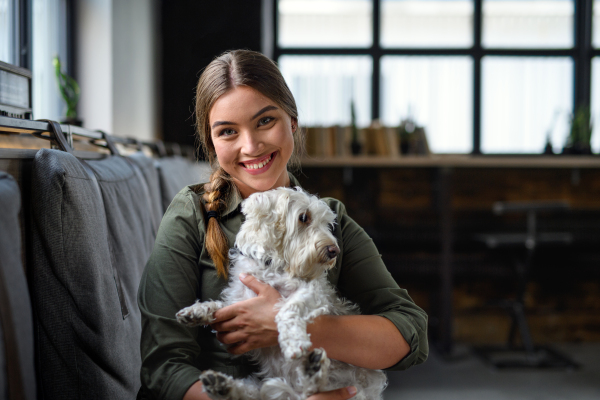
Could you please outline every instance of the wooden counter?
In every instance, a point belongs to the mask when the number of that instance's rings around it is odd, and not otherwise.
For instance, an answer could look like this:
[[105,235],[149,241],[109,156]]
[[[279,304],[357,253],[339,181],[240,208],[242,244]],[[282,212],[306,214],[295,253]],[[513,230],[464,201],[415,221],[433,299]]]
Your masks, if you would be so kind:
[[302,167],[335,167],[378,168],[385,167],[389,168],[398,167],[425,167],[434,168],[438,167],[459,168],[600,168],[600,155],[577,156],[571,155],[513,155],[509,156],[497,155],[481,155],[439,154],[441,155],[421,156],[383,157],[373,156],[339,157],[322,158],[308,157],[302,160]]

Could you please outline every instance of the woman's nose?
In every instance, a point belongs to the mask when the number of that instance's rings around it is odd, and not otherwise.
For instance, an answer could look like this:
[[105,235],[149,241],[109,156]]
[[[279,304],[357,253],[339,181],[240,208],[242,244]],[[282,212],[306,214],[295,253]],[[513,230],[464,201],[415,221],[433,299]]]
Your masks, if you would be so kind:
[[254,132],[250,131],[243,132],[242,152],[247,155],[252,156],[259,156],[264,146],[261,139],[259,135]]

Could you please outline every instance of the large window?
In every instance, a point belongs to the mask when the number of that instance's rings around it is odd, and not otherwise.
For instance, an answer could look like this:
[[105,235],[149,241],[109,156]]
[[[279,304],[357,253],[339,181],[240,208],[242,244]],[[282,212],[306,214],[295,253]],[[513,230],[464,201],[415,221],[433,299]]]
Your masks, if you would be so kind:
[[15,0],[0,0],[0,61],[15,65],[19,65],[19,15],[18,2]]
[[72,65],[69,48],[70,37],[69,31],[72,0],[0,0],[0,61],[28,69],[32,71],[32,88],[33,118],[38,119],[46,119],[59,120],[64,117],[65,107],[56,82],[53,58],[59,56],[64,70],[72,74]]
[[[566,143],[571,115],[577,105],[591,105],[593,119],[600,131],[600,62],[593,57],[600,54],[600,26],[600,4],[593,8],[597,0],[276,0],[274,15],[274,55],[299,104],[300,120],[306,125],[347,124],[350,120],[350,103],[354,101],[359,125],[366,126],[376,119],[388,127],[397,125],[408,116],[425,127],[431,150],[440,153],[541,153],[548,139],[557,153]],[[600,132],[594,132],[591,145],[595,152],[600,151]]]
[[32,0],[32,84],[33,116],[37,119],[45,119],[60,120],[65,118],[66,106],[60,94],[56,80],[53,60],[55,56],[59,56],[63,69],[69,72],[68,32],[68,0]]

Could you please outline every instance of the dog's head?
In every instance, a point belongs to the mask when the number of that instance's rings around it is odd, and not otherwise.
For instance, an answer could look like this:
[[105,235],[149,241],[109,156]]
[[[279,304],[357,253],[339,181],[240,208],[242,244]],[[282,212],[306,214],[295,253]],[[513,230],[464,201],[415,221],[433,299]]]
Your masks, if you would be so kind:
[[236,247],[246,254],[264,261],[270,260],[272,266],[286,268],[291,275],[310,280],[319,276],[323,271],[333,267],[340,250],[332,232],[335,222],[335,214],[325,202],[312,195],[308,194],[301,189],[279,188],[270,191],[255,193],[242,202],[242,211],[246,218],[236,238]]

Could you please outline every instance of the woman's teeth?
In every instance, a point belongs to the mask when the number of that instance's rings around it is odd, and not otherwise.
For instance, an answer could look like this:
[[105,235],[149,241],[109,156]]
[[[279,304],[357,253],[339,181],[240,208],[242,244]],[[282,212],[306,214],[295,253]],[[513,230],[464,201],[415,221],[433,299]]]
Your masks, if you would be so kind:
[[244,164],[246,168],[251,169],[257,169],[261,168],[267,164],[271,159],[273,157],[269,156],[269,158],[265,160],[260,163],[256,164]]

